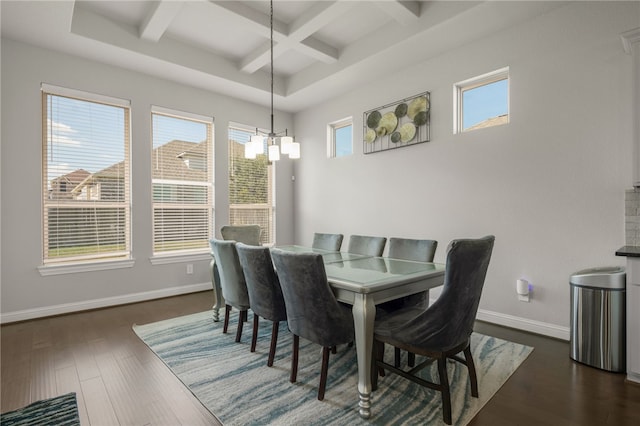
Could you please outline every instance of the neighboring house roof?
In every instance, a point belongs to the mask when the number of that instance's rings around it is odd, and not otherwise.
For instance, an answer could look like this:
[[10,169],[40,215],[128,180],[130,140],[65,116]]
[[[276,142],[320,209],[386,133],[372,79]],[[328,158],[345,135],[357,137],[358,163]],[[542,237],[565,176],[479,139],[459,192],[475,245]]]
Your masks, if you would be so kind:
[[71,188],[67,189],[70,191],[74,187],[84,181],[87,177],[91,175],[91,173],[83,169],[77,169],[77,170],[58,177],[54,179],[52,179],[52,183],[64,181],[71,184]]
[[199,167],[189,167],[186,160],[199,160],[200,163],[206,164],[207,152],[207,141],[197,143],[174,140],[153,150],[152,157],[152,174],[154,179],[169,179],[193,181],[207,181],[207,170],[203,170]]
[[[190,159],[200,159],[203,163],[206,160],[207,142],[205,141],[198,143],[174,140],[154,149],[152,153],[152,163],[153,179],[166,179],[177,180],[198,181],[207,180],[207,171],[196,168],[190,168],[187,164],[185,160]],[[124,162],[121,161],[97,172],[93,175],[93,179],[119,178],[124,176]]]
[[[207,141],[197,143],[174,140],[152,150],[152,161],[153,179],[179,180],[186,181],[208,181],[206,166]],[[124,175],[124,161],[120,161],[93,174],[80,169],[66,175],[58,177],[53,181],[72,178],[73,182],[67,192],[80,193],[85,186],[114,179],[122,179]]]
[[464,130],[466,131],[479,129],[498,125],[507,124],[508,122],[508,114],[504,114],[496,117],[489,118],[470,127]]

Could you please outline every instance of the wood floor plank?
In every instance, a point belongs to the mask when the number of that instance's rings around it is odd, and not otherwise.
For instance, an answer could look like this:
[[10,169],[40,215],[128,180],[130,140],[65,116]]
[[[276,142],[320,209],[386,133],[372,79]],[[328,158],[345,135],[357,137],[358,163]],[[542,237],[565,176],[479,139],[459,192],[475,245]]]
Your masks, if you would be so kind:
[[61,368],[56,370],[56,388],[58,396],[73,392],[76,393],[76,397],[78,408],[78,412],[81,426],[90,424],[82,389],[75,366]]
[[91,343],[87,342],[83,342],[73,345],[70,349],[73,357],[80,381],[83,381],[100,376],[100,372],[96,362],[92,348]]
[[52,347],[37,348],[32,352],[30,374],[30,397],[32,402],[56,396],[55,369],[53,350]]
[[95,377],[81,382],[81,386],[85,404],[89,420],[91,426],[112,426],[121,424],[118,419],[109,399],[109,397],[101,377]]
[[121,423],[135,425],[146,423],[142,419],[143,414],[140,410],[140,404],[144,402],[142,398],[144,395],[139,388],[139,382],[132,380],[123,373],[117,362],[114,353],[110,349],[107,340],[102,340],[94,343],[94,352],[97,364],[100,371],[103,384],[108,395],[113,409]]
[[147,419],[153,424],[158,424],[158,423],[174,425],[181,424],[178,418],[173,412],[167,403],[161,396],[156,394],[155,390],[160,384],[155,378],[135,356],[127,358],[121,358],[117,360],[119,366],[125,377],[128,377],[130,381],[136,383],[139,396],[136,400],[136,405],[141,410],[143,414],[142,418]]

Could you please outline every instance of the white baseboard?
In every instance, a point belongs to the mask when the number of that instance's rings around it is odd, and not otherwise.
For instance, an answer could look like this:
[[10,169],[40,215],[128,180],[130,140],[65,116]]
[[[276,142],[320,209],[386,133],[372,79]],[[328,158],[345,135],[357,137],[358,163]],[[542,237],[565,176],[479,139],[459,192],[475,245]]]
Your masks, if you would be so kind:
[[495,324],[530,332],[568,341],[570,340],[570,330],[568,327],[564,327],[553,324],[538,321],[514,316],[485,310],[479,309],[476,319]]
[[[570,331],[569,327],[565,327],[510,315],[481,309],[479,309],[476,318],[478,320],[494,324],[521,330],[563,340],[570,341]],[[436,299],[430,299],[430,304],[434,303]]]
[[626,381],[638,385],[636,384],[640,384],[640,374],[627,371]]
[[[53,306],[6,313],[0,314],[0,323],[2,324],[76,312],[150,300],[209,290],[213,287],[211,282],[168,288],[142,293],[138,293]],[[486,310],[479,309],[477,316],[478,320],[569,341],[570,328]],[[432,304],[435,299],[430,300]]]
[[3,324],[69,313],[139,302],[190,293],[209,290],[213,288],[211,282],[168,288],[147,292],[130,294],[105,298],[52,306],[5,313],[0,314],[0,323]]

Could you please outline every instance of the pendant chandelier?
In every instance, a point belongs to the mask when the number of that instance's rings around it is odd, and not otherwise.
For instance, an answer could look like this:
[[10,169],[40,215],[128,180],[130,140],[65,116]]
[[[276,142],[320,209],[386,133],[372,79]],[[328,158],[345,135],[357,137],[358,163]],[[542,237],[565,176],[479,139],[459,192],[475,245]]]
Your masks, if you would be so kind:
[[280,154],[288,154],[289,158],[300,159],[300,143],[294,142],[293,137],[288,136],[286,129],[283,137],[274,132],[274,112],[273,114],[274,84],[273,51],[273,0],[270,0],[270,64],[271,114],[270,119],[271,129],[269,133],[264,135],[256,128],[256,134],[251,136],[250,140],[245,145],[245,158],[255,159],[258,154],[265,154],[265,145],[264,140],[266,136],[266,144],[268,151],[268,159],[270,162],[280,160]]

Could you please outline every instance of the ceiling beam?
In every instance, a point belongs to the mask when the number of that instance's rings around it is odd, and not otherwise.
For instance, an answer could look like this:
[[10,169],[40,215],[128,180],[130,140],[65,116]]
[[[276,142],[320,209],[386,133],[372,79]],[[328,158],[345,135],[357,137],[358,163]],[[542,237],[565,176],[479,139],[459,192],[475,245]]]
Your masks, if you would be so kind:
[[185,3],[182,1],[175,1],[161,0],[150,4],[151,6],[149,12],[139,27],[139,37],[148,41],[158,42],[180,10]]
[[[287,34],[281,33],[279,43],[274,46],[274,59],[289,50],[295,50],[314,59],[328,64],[337,62],[340,52],[335,48],[311,36],[313,34],[339,17],[353,6],[351,2],[331,1],[322,1],[315,4],[291,24]],[[252,73],[270,63],[270,45],[268,43],[259,47],[249,54],[241,64],[241,70],[248,73]],[[274,28],[274,39],[276,38]]]
[[420,3],[417,1],[410,1],[395,0],[391,1],[374,2],[374,4],[403,26],[411,23],[417,20],[420,16]]

